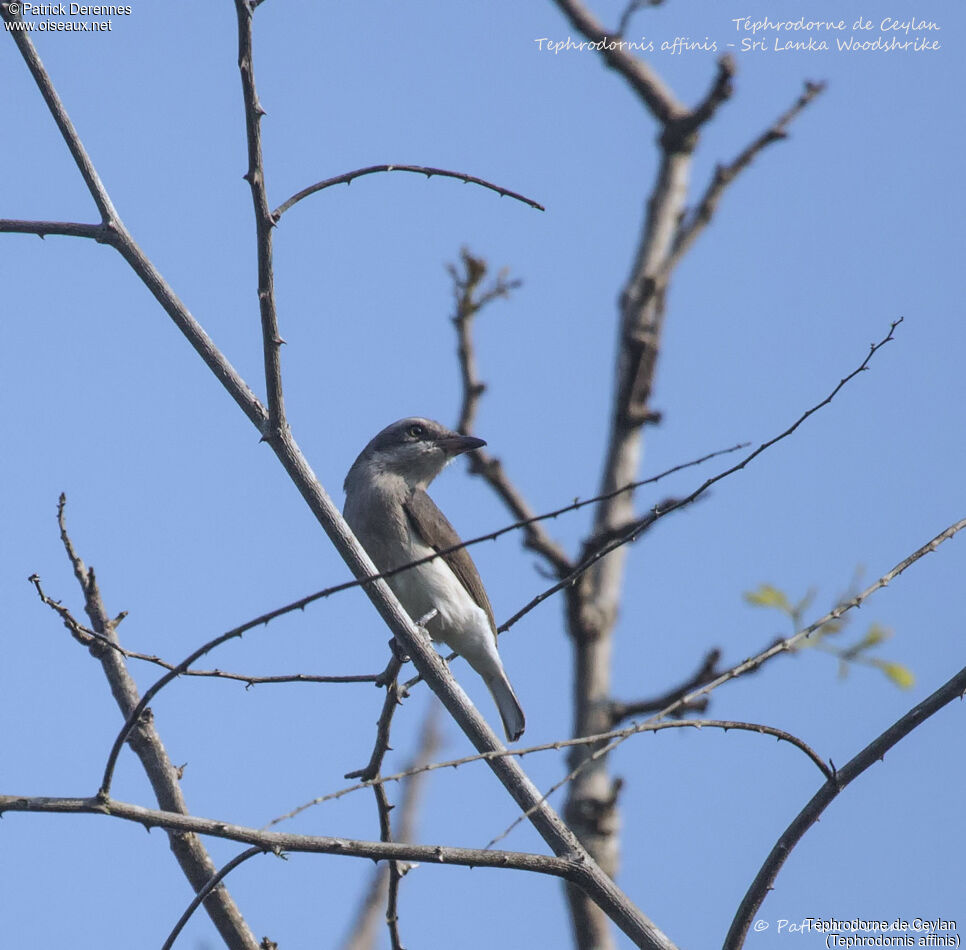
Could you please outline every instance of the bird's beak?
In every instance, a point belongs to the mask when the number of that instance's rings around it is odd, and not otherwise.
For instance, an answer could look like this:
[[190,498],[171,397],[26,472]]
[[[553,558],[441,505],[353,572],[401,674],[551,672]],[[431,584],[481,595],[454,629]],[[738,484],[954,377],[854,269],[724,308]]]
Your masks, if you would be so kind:
[[484,440],[475,437],[463,435],[452,435],[443,437],[436,440],[436,444],[445,451],[447,455],[454,457],[458,455],[481,447],[487,444]]

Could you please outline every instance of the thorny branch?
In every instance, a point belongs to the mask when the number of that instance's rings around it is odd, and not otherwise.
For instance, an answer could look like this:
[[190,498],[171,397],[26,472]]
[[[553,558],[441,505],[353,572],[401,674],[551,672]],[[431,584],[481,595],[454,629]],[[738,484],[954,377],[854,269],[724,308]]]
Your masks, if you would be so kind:
[[[268,443],[321,526],[358,579],[374,573],[373,564],[318,481],[285,422],[277,360],[282,338],[278,337],[270,283],[262,278],[271,276],[270,232],[273,224],[266,210],[260,148],[254,148],[260,109],[254,87],[251,58],[251,3],[236,0],[239,56],[249,136],[249,180],[253,190],[259,246],[259,300],[265,344],[265,358],[270,407],[268,413],[125,230],[104,189],[39,60],[27,31],[12,31],[12,35],[39,88],[97,204],[111,243],[138,275]],[[576,856],[579,869],[574,878],[574,885],[635,941],[646,947],[669,948],[672,944],[650,920],[622,893],[592,858],[552,808],[540,803],[537,789],[514,760],[496,758],[488,764],[517,804],[531,813],[532,824],[557,855]],[[497,750],[501,743],[451,675],[441,658],[425,643],[384,580],[366,583],[365,591],[382,618],[478,751]],[[107,788],[123,738],[119,737],[109,759],[100,796],[79,806],[98,811],[108,799]],[[151,688],[155,691],[177,674],[171,671]],[[0,4],[4,20],[16,19],[6,4]],[[139,717],[144,708],[142,700],[131,714]],[[129,734],[133,723],[129,721],[123,732]]]
[[[158,656],[127,649],[105,635],[91,629],[78,621],[62,603],[49,597],[43,589],[40,576],[33,574],[27,580],[33,584],[41,601],[57,613],[75,640],[93,652],[102,647],[116,651],[125,658],[149,662],[170,671],[176,669],[175,665]],[[373,683],[378,681],[381,674],[360,674],[338,675],[305,674],[254,675],[218,670],[201,670],[188,668],[181,675],[240,681],[248,687],[265,684],[276,684],[297,682],[334,684],[353,683]],[[127,615],[123,611],[110,622],[115,628]]]
[[[408,769],[410,773],[403,782],[399,805],[396,811],[397,819],[393,832],[396,841],[410,841],[415,839],[416,820],[425,779],[425,772],[419,770],[432,759],[440,743],[440,735],[438,727],[438,706],[432,705],[422,724],[417,751],[411,759]],[[371,881],[357,914],[348,931],[348,935],[342,944],[342,950],[372,950],[376,944],[376,933],[382,904],[388,905],[383,920],[397,917],[396,899],[389,889],[389,870],[386,864],[380,864],[374,871]],[[383,783],[382,778],[374,780]]]
[[[873,594],[884,587],[924,556],[936,550],[938,546],[966,527],[966,519],[962,519],[947,528],[896,565],[874,583],[850,599],[840,603],[825,615],[787,639],[777,641],[754,656],[739,663],[706,684],[675,700],[641,726],[656,722],[708,695],[724,683],[756,670],[773,657],[791,650],[830,622],[836,620],[848,611],[858,607]],[[637,724],[616,732],[613,740],[593,751],[589,756],[545,793],[545,799],[571,781],[590,763],[610,753],[638,730]],[[497,840],[505,835],[526,816],[520,816]]]
[[752,162],[756,156],[770,144],[787,138],[789,125],[826,87],[826,83],[805,82],[804,90],[795,103],[750,144],[730,163],[717,165],[712,179],[694,210],[679,223],[673,242],[671,253],[665,266],[666,276],[677,265],[699,235],[709,224],[726,189]]
[[[792,734],[768,725],[732,720],[691,719],[685,720],[650,721],[599,734],[544,743],[521,748],[506,749],[491,753],[476,754],[429,764],[359,783],[313,799],[274,819],[264,827],[270,827],[295,817],[308,809],[345,796],[376,784],[402,780],[414,775],[446,768],[454,768],[499,756],[523,756],[546,751],[558,751],[579,746],[590,746],[609,740],[675,729],[717,729],[752,732],[763,735],[768,735],[797,747],[828,777],[832,773],[828,765],[802,740]],[[554,791],[561,786],[554,786]]]
[[779,838],[744,897],[734,918],[724,945],[724,950],[737,950],[742,946],[750,924],[768,893],[786,859],[802,837],[820,818],[826,808],[842,790],[876,762],[881,761],[889,750],[927,719],[957,697],[962,699],[966,691],[966,667],[926,699],[917,705],[870,743],[843,767],[832,774]]
[[803,413],[795,422],[772,438],[762,443],[738,463],[708,479],[691,493],[666,507],[655,507],[650,512],[620,531],[618,536],[595,548],[591,547],[590,551],[572,572],[534,598],[499,627],[500,632],[507,630],[538,605],[559,591],[573,585],[578,578],[608,554],[633,541],[656,521],[690,504],[704,494],[711,486],[744,468],[765,451],[792,434],[813,414],[831,402],[841,389],[855,377],[866,370],[873,356],[885,345],[894,339],[893,332],[904,319],[901,317],[891,323],[887,335],[878,342],[870,345],[870,350],[860,365],[840,381],[828,395]]
[[[463,398],[457,430],[464,434],[472,434],[479,401],[486,388],[478,374],[472,336],[472,322],[478,312],[495,299],[507,296],[520,282],[508,281],[502,272],[487,288],[480,287],[487,270],[486,262],[462,249],[463,274],[459,273],[454,265],[449,268],[453,283],[455,313],[452,319],[457,331],[459,364],[461,371]],[[483,476],[525,530],[524,546],[544,557],[557,577],[567,573],[574,567],[562,548],[539,526],[539,519],[507,476],[499,459],[480,448],[469,456],[470,473]]]
[[[91,645],[91,652],[100,662],[122,715],[128,716],[132,724],[127,739],[144,768],[161,810],[187,815],[188,810],[180,785],[180,774],[170,760],[150,715],[139,712],[137,687],[127,669],[122,654],[116,650],[103,648],[98,640]],[[103,603],[93,569],[86,566],[78,554],[67,531],[65,516],[66,497],[61,494],[57,514],[61,539],[76,578],[83,592],[86,611],[96,633],[113,644],[117,643],[115,621],[111,621]],[[255,950],[258,944],[226,888],[218,889],[204,901],[206,910],[227,946],[233,950]],[[193,834],[171,834],[170,840],[171,849],[194,890],[198,892],[215,873],[215,867],[201,840]]]
[[502,197],[508,197],[521,202],[537,210],[544,211],[544,206],[521,194],[514,192],[483,179],[461,172],[425,166],[393,164],[382,164],[359,169],[317,182],[293,195],[272,212],[272,218],[276,223],[285,212],[298,202],[315,193],[338,184],[350,184],[354,179],[376,173],[399,171],[422,174],[429,178],[435,176],[452,178],[477,185],[495,192]]
[[[376,739],[369,763],[362,769],[346,774],[346,778],[358,777],[370,782],[379,775],[385,755],[389,750],[390,730],[395,711],[402,702],[398,676],[403,660],[398,654],[398,647],[394,639],[390,644],[391,656],[386,669],[380,678],[380,685],[385,686],[386,692],[382,711],[377,724]],[[401,878],[409,868],[392,859],[388,864],[388,889],[386,918],[392,950],[403,950],[398,927],[398,888]],[[388,842],[392,840],[392,827],[390,815],[393,806],[389,802],[383,783],[372,784],[377,810],[381,841]]]
[[197,816],[147,808],[115,799],[37,797],[0,794],[0,815],[15,812],[58,814],[95,814],[137,823],[149,830],[156,827],[178,833],[190,833],[240,842],[272,853],[320,853],[379,860],[406,861],[428,865],[453,865],[470,867],[512,868],[584,882],[588,874],[580,859],[572,856],[558,857],[522,852],[506,852],[404,843],[356,840],[345,838],[271,832]]
[[196,894],[184,912],[175,925],[160,950],[171,950],[178,936],[194,912],[214,889],[219,886],[227,875],[242,863],[256,855],[266,853],[262,848],[256,846],[245,850],[232,859],[214,874]]

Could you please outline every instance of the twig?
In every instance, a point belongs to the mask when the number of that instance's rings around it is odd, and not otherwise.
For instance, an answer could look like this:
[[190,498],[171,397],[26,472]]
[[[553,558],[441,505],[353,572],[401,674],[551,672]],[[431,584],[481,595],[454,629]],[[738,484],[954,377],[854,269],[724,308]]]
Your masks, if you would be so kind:
[[43,238],[50,235],[90,238],[100,243],[111,243],[110,232],[101,224],[90,224],[70,222],[42,221],[5,219],[0,219],[0,233],[17,233],[34,234]]
[[[844,613],[859,606],[877,591],[887,585],[914,563],[966,527],[966,518],[947,528],[905,559],[867,588],[849,600],[839,604],[828,613],[786,640],[780,640],[754,656],[734,666],[705,685],[676,700],[647,721],[653,723],[707,695],[724,683],[756,670],[764,663],[773,657],[793,649],[800,643],[831,621],[836,620]],[[544,794],[545,799],[572,780],[592,762],[608,754],[620,745],[628,736],[618,736],[614,740],[596,750]]]
[[252,55],[252,19],[254,9],[247,0],[235,0],[238,29],[238,63],[242,85],[247,134],[248,170],[244,176],[251,189],[255,217],[258,266],[258,295],[262,332],[264,369],[269,414],[268,425],[271,433],[279,433],[287,427],[281,374],[280,349],[284,342],[279,333],[274,287],[272,251],[272,233],[275,223],[267,198],[261,140],[261,117],[265,114],[259,101],[255,85]]
[[683,118],[669,125],[664,134],[662,144],[665,148],[682,149],[690,149],[695,146],[691,140],[696,134],[714,115],[719,107],[730,98],[733,92],[733,78],[736,72],[736,63],[731,55],[727,54],[719,58],[715,76],[704,99]]
[[650,732],[654,733],[670,729],[697,728],[718,728],[726,730],[748,731],[771,736],[796,746],[807,755],[827,777],[831,770],[818,755],[803,741],[789,733],[767,725],[740,721],[701,719],[658,721],[652,720],[599,734],[555,741],[521,748],[507,749],[477,754],[429,764],[356,784],[316,798],[269,822],[265,827],[270,827],[295,817],[309,808],[341,798],[353,792],[378,784],[401,780],[414,775],[446,768],[455,768],[496,757],[523,756],[546,751],[552,751],[594,745],[613,739],[625,739],[635,735]]
[[616,32],[618,36],[624,36],[630,24],[631,17],[640,9],[646,7],[655,7],[662,4],[665,0],[631,0],[621,14]]
[[[411,758],[408,768],[413,771],[403,782],[399,805],[396,812],[397,820],[393,833],[396,841],[409,841],[415,839],[415,827],[421,791],[425,782],[425,773],[418,770],[432,758],[440,742],[440,736],[437,723],[439,708],[435,703],[429,709],[423,721],[417,750]],[[368,888],[355,919],[342,945],[342,950],[372,950],[375,946],[381,906],[386,903],[386,912],[382,916],[384,920],[398,919],[397,896],[390,890],[389,867],[381,863],[374,871]]]
[[739,154],[730,164],[717,166],[711,181],[695,209],[678,226],[671,251],[664,269],[665,276],[676,266],[698,236],[709,224],[725,190],[762,150],[772,143],[787,138],[787,128],[802,110],[825,89],[825,83],[806,82],[804,90],[795,103]]
[[[703,685],[718,675],[718,666],[721,656],[721,650],[715,647],[706,654],[696,672],[684,682],[657,697],[632,702],[612,701],[610,705],[610,719],[615,726],[622,721],[629,718],[658,712],[675,702],[696,687]],[[707,707],[707,698],[704,697],[694,703],[679,709],[679,712],[692,711],[697,712],[704,711]]]
[[605,63],[623,77],[657,120],[664,125],[687,114],[687,109],[675,97],[671,91],[645,61],[636,57],[629,51],[622,48],[579,0],[555,0],[557,6],[573,26],[591,42],[600,44],[601,55]]
[[886,752],[921,724],[957,697],[962,698],[966,689],[966,667],[926,699],[915,707],[882,733],[829,778],[781,835],[759,871],[740,904],[724,944],[724,950],[736,950],[742,946],[751,922],[774,883],[778,873],[791,852],[807,831],[817,822],[824,811],[843,789],[876,762],[882,760]]
[[350,184],[354,179],[376,173],[399,171],[422,174],[429,178],[434,176],[454,178],[467,183],[475,184],[498,193],[502,197],[507,197],[520,201],[537,210],[544,211],[544,206],[521,194],[511,191],[481,178],[460,172],[425,166],[390,164],[382,164],[362,168],[320,181],[294,194],[271,213],[275,223],[291,207],[308,196],[332,186],[340,184]]
[[[457,431],[471,435],[480,399],[486,387],[478,375],[472,333],[472,322],[479,311],[495,298],[505,297],[518,282],[507,281],[502,274],[485,289],[480,286],[487,269],[486,261],[473,256],[464,248],[462,252],[463,276],[451,265],[455,303],[453,320],[457,333],[463,395]],[[484,478],[499,496],[518,522],[526,522],[524,545],[543,557],[558,577],[573,569],[571,560],[560,546],[539,526],[530,506],[507,476],[500,461],[481,448],[469,456],[469,471]]]
[[[152,719],[133,715],[138,706],[138,690],[118,651],[103,649],[96,653],[122,715],[131,717],[136,728],[129,732],[131,747],[141,762],[159,805],[165,811],[187,815],[188,809],[179,783],[180,775],[169,758]],[[61,494],[58,505],[58,523],[62,542],[83,593],[87,612],[95,631],[116,641],[114,626],[104,606],[92,568],[87,568],[78,554],[67,531],[65,516],[66,497]],[[205,900],[205,908],[227,946],[233,950],[256,950],[258,944],[235,903],[224,887]],[[197,892],[215,872],[215,866],[200,839],[193,835],[170,835],[171,848],[185,876]]]
[[[43,589],[40,577],[34,573],[27,580],[33,584],[41,601],[59,615],[75,640],[93,652],[102,647],[116,651],[126,658],[149,662],[168,670],[175,670],[175,665],[157,656],[127,649],[107,636],[92,630],[79,622],[63,604],[50,598]],[[302,674],[255,675],[218,670],[198,670],[189,668],[180,675],[232,680],[245,683],[247,687],[266,684],[277,684],[297,682],[335,684],[372,683],[378,681],[382,674],[321,675],[317,674]],[[126,614],[122,614],[111,622],[115,627]]]
[[[102,217],[99,231],[77,236],[95,237],[99,242],[111,245],[120,253],[252,423],[261,431],[267,419],[267,412],[241,377],[144,254],[122,222],[81,141],[34,47],[28,31],[10,31],[12,36],[73,158]],[[0,14],[8,23],[16,19],[9,11],[6,4],[0,3]],[[30,228],[31,233],[38,233],[37,228]],[[42,227],[48,223],[34,222]]]
[[322,853],[378,860],[395,860],[417,862],[429,865],[454,865],[471,867],[509,868],[565,878],[581,885],[586,883],[587,873],[583,863],[575,856],[558,857],[522,852],[501,852],[433,845],[421,845],[263,831],[214,819],[147,808],[114,799],[23,796],[0,794],[0,813],[15,812],[58,814],[97,814],[136,823],[148,829],[159,827],[172,832],[205,835],[252,845],[266,852]]
[[635,540],[643,530],[649,527],[657,520],[693,502],[707,491],[714,484],[744,468],[766,450],[795,432],[799,426],[820,409],[829,404],[843,387],[856,376],[865,370],[875,353],[893,339],[893,332],[904,318],[900,318],[892,322],[886,336],[877,343],[871,344],[869,352],[859,366],[840,381],[824,399],[807,410],[790,426],[775,436],[761,444],[737,464],[708,479],[690,494],[666,508],[656,508],[636,522],[620,536],[602,545],[586,558],[569,574],[534,598],[499,627],[500,632],[507,630],[538,605],[560,590],[572,586],[577,579],[598,561],[621,546]]
[[[116,216],[108,222],[118,233],[113,243],[264,437],[314,515],[358,580],[374,574],[374,565],[319,482],[287,427],[268,424],[267,412],[130,237]],[[579,869],[572,882],[637,944],[650,948],[671,948],[671,942],[626,896],[581,845],[574,834],[549,805],[540,803],[540,792],[513,759],[493,759],[489,765],[517,805],[530,813],[533,826],[557,855],[574,856]],[[368,597],[423,676],[479,752],[501,748],[500,741],[447,669],[441,657],[426,643],[386,583],[380,580],[364,585]],[[14,37],[26,60],[36,56],[27,33],[16,31]],[[238,10],[240,49],[246,45],[243,33],[250,29],[248,6]],[[60,126],[72,153],[81,146],[72,127]],[[52,88],[45,73],[30,66],[43,93]],[[109,780],[118,750],[112,750],[110,768],[104,771]],[[282,417],[276,402],[274,423]],[[6,6],[0,5],[5,19],[10,15]],[[168,672],[166,682],[176,675]],[[56,107],[48,100],[52,113]]]
[[242,863],[255,855],[266,853],[261,847],[251,847],[228,862],[210,878],[208,882],[199,890],[177,922],[162,946],[160,950],[171,950],[178,936],[194,912],[211,892],[218,886],[229,873]]
[[[379,775],[384,757],[389,750],[390,730],[395,711],[401,703],[401,692],[397,677],[403,664],[395,640],[390,642],[391,656],[386,669],[380,678],[380,683],[386,687],[386,693],[382,711],[377,723],[376,738],[369,762],[365,768],[346,774],[346,778],[358,777],[365,781],[371,781]],[[405,870],[398,861],[388,861],[388,887],[386,919],[392,950],[403,950],[398,927],[398,887]],[[392,808],[382,782],[372,785],[375,798],[380,829],[380,841],[387,842],[392,841],[392,827],[390,817]]]

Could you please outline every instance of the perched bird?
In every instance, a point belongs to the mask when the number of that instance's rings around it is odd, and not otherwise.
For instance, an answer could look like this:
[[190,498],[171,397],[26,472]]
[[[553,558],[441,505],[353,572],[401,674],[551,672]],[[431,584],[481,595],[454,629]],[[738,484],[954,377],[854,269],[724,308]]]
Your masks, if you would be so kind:
[[[457,532],[425,491],[429,484],[455,456],[487,444],[483,440],[451,431],[439,423],[421,418],[408,418],[396,422],[381,431],[366,446],[351,467],[345,480],[345,519],[381,573],[462,544]],[[508,741],[516,741],[525,729],[525,716],[507,677],[497,651],[497,632],[491,605],[475,565],[466,548],[459,548],[431,561],[389,577],[387,582],[414,622],[436,612],[424,625],[433,640],[442,641],[460,654],[483,679],[498,708]]]

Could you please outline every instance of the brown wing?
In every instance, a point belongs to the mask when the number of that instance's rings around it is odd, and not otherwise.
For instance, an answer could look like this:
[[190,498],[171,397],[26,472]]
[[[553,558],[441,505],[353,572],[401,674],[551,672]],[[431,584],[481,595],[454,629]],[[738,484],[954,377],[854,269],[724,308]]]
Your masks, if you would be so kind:
[[[438,553],[461,543],[460,539],[455,530],[440,510],[424,490],[415,488],[402,505],[413,527],[423,542]],[[477,604],[485,611],[493,634],[496,639],[496,626],[491,605],[476,567],[466,548],[460,548],[443,555],[443,559]]]

